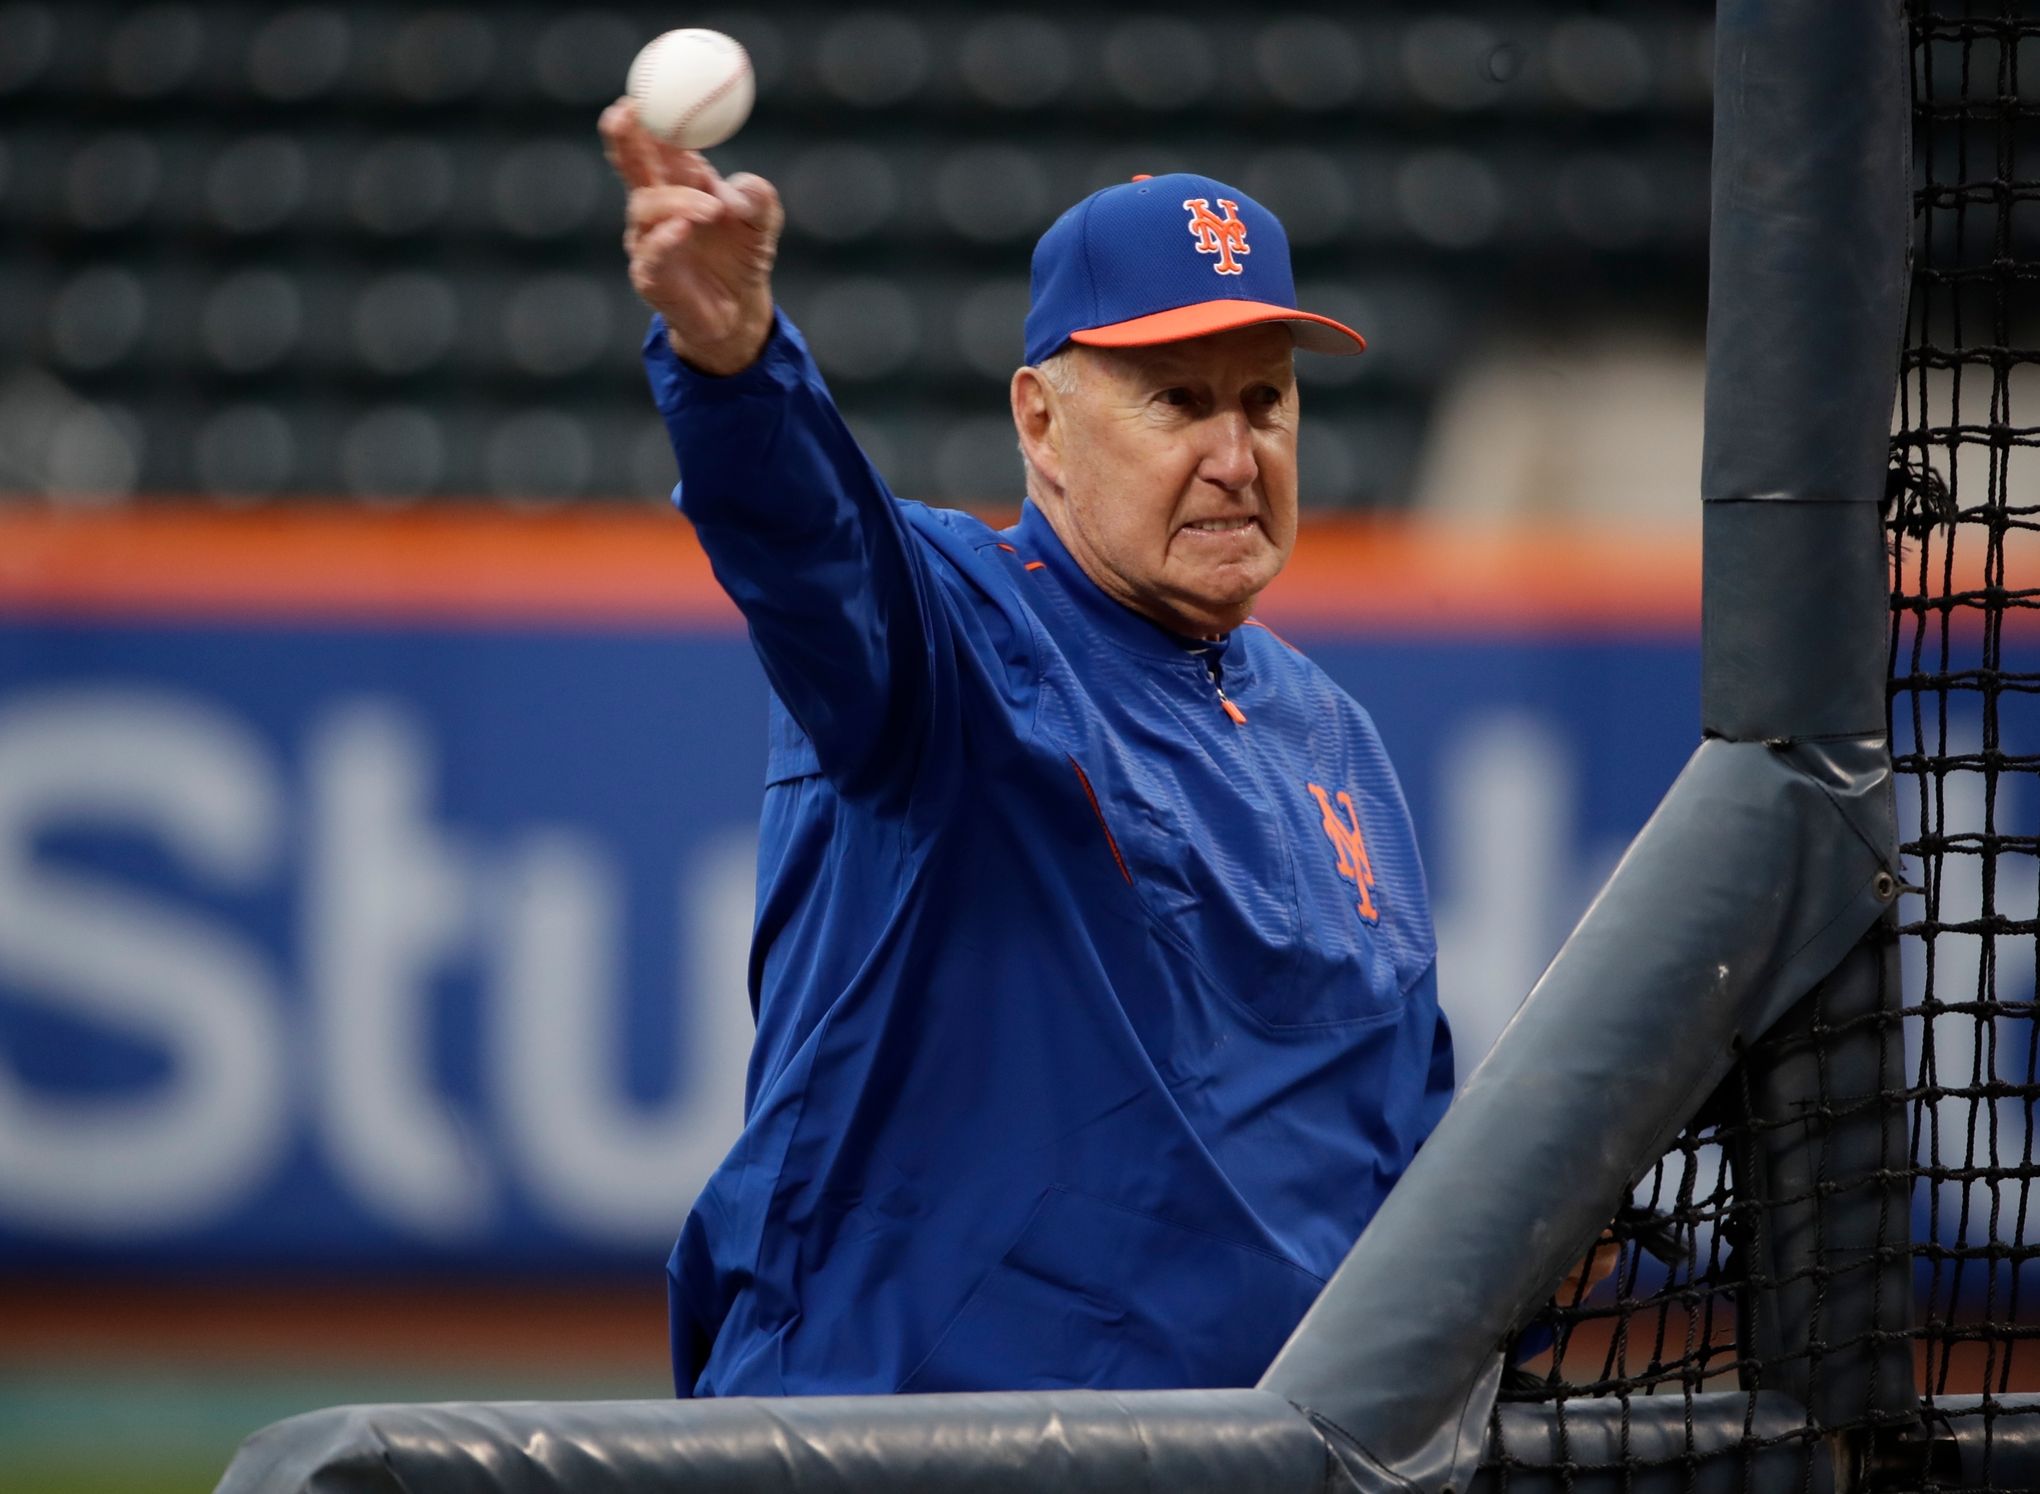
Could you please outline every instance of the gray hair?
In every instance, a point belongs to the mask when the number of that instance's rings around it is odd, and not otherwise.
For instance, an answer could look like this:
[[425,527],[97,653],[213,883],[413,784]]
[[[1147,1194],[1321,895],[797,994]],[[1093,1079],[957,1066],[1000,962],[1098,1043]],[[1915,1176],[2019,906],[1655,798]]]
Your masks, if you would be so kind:
[[1059,395],[1067,397],[1075,393],[1079,379],[1076,345],[1066,344],[1034,367],[1048,385]]
[[[1076,344],[1067,344],[1032,368],[1058,396],[1068,398],[1076,393],[1080,380],[1078,350]],[[1026,454],[1024,443],[1015,442],[1021,456],[1027,491],[1031,494],[1038,476]]]

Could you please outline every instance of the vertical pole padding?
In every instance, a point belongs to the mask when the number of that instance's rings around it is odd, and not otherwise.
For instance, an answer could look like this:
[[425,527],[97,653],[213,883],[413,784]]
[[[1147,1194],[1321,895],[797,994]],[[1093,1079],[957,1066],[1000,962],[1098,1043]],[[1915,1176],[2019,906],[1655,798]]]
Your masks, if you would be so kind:
[[[1703,725],[1709,735],[1740,741],[1856,740],[1888,752],[1887,682],[1890,590],[1882,507],[1909,284],[1910,170],[1908,50],[1903,8],[1894,0],[1725,0],[1719,5],[1703,490],[1705,539]],[[1755,1204],[1742,1327],[1758,1384],[1799,1399],[1817,1424],[1831,1428],[1914,1414],[1908,1266],[1909,1208],[1895,935],[1881,923],[1843,964],[1750,1051],[1745,1079],[1751,1139],[1736,1158],[1738,1195]],[[1895,820],[1887,857],[1896,866]]]
[[1888,592],[1881,510],[1908,284],[1909,158],[1905,32],[1897,0],[1722,0],[1718,10],[1704,458],[1703,728],[1708,735],[1753,740],[1884,736]]

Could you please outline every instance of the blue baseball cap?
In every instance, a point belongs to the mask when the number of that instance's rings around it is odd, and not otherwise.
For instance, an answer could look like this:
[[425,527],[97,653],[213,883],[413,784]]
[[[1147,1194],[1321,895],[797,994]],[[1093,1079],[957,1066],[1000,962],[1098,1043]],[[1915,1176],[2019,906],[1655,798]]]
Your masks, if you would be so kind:
[[1037,365],[1070,341],[1098,347],[1148,346],[1279,320],[1292,326],[1298,348],[1334,354],[1357,354],[1367,346],[1359,333],[1330,318],[1297,309],[1287,236],[1275,216],[1241,191],[1199,174],[1144,176],[1095,192],[1065,212],[1043,235],[1033,252],[1030,309],[1025,324],[1025,362]]

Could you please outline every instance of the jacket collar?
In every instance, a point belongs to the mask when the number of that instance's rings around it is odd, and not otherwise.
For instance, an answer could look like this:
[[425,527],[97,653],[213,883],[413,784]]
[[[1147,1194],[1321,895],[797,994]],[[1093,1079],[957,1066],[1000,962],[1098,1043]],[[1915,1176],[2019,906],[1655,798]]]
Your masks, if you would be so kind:
[[1040,508],[1030,500],[1023,503],[1021,522],[1007,533],[1023,561],[1039,559],[1046,567],[1040,574],[1050,577],[1077,613],[1106,636],[1131,651],[1162,660],[1182,661],[1216,652],[1220,662],[1231,663],[1233,632],[1214,639],[1189,638],[1154,622],[1113,599],[1089,577],[1071,555]]

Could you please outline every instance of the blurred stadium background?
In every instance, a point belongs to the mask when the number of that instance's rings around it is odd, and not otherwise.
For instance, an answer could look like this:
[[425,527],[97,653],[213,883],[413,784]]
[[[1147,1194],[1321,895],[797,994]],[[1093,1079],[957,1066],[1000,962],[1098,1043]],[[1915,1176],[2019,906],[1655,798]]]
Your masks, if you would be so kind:
[[[1395,507],[1414,500],[1447,432],[1479,433],[1498,472],[1541,435],[1558,454],[1604,439],[1648,449],[1689,427],[1704,283],[1712,7],[1656,0],[1618,6],[1500,3],[1467,10],[1396,4],[1248,13],[1218,5],[751,9],[0,5],[0,91],[9,115],[0,167],[7,285],[0,331],[13,351],[0,404],[0,450],[10,486],[84,502],[188,494],[235,505],[305,495],[396,505],[440,497],[534,503],[660,497],[670,460],[626,356],[640,313],[618,269],[619,190],[591,145],[593,120],[644,38],[682,21],[728,30],[749,48],[761,79],[755,118],[722,157],[782,185],[791,218],[781,287],[868,446],[903,494],[1010,504],[1016,484],[1001,390],[1017,358],[1028,249],[1056,211],[1101,184],[1193,164],[1262,196],[1287,220],[1307,301],[1366,330],[1376,350],[1360,362],[1313,361],[1309,497],[1326,508]],[[1578,407],[1646,404],[1668,384],[1678,396],[1647,432]]]
[[1020,495],[1003,385],[1018,357],[1030,245],[1061,206],[1134,172],[1193,167],[1242,184],[1286,219],[1304,300],[1370,336],[1364,359],[1305,361],[1304,494],[1314,525],[1277,619],[1373,708],[1403,771],[1426,844],[1465,1072],[1506,1018],[1690,746],[1696,725],[1699,466],[1712,7],[1690,0],[1246,9],[1182,5],[669,8],[0,4],[0,1173],[0,1488],[207,1489],[241,1435],[278,1415],[347,1399],[665,1394],[664,1248],[741,1103],[749,854],[762,756],[762,683],[665,502],[675,474],[634,358],[643,316],[621,273],[619,204],[593,133],[637,46],[672,25],[710,25],[742,40],[761,75],[757,113],[717,161],[775,179],[790,210],[779,284],[860,436],[903,496],[1012,511]]

